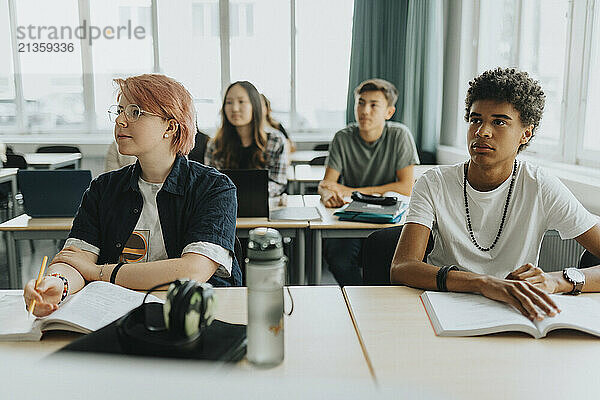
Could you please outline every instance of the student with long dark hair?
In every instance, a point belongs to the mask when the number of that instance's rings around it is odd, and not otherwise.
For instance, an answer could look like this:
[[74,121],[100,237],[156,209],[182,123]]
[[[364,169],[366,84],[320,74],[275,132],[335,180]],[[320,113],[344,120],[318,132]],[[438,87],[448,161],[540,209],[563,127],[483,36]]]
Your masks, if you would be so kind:
[[265,131],[263,127],[263,119],[260,95],[254,85],[247,81],[238,81],[230,85],[225,94],[221,112],[222,123],[214,138],[208,143],[205,158],[205,164],[221,169],[267,169],[269,173],[269,196],[279,196],[284,191],[287,184],[287,163],[286,138],[281,132],[274,130]]

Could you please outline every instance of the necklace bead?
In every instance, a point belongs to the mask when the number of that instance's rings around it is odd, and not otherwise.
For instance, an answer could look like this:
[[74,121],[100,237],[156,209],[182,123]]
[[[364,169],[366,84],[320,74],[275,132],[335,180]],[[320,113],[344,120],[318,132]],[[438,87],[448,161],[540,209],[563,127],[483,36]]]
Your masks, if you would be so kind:
[[506,200],[504,207],[498,232],[491,246],[487,248],[482,247],[477,241],[474,235],[471,222],[466,188],[467,186],[467,178],[469,162],[465,163],[464,168],[463,190],[464,196],[464,201],[469,235],[472,242],[479,250],[487,252],[493,249],[497,243],[501,235],[503,229],[510,200],[514,186],[518,164],[516,158],[514,162],[511,180]]

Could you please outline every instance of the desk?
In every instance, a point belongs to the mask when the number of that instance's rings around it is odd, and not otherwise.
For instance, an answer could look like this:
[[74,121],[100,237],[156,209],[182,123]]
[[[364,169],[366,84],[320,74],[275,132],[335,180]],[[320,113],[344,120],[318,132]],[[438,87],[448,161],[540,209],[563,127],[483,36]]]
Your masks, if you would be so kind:
[[[285,317],[285,358],[283,363],[273,369],[263,369],[255,368],[244,359],[235,368],[253,376],[282,378],[287,377],[299,378],[344,379],[372,384],[372,378],[347,308],[341,289],[336,286],[306,287],[290,287],[295,304],[293,314]],[[217,299],[216,318],[231,323],[247,324],[246,288],[214,288]],[[46,332],[40,342],[0,342],[0,350],[22,350],[41,358],[71,342],[79,336],[77,333],[55,332]],[[287,311],[290,306],[289,297],[286,290],[284,297]],[[164,297],[166,292],[157,292],[159,297]]]
[[325,172],[326,167],[322,165],[313,165],[302,164],[294,166],[294,178],[289,181],[296,185],[298,194],[304,194],[306,189],[306,185],[316,185],[324,178]]
[[[287,237],[295,239],[295,246],[293,246],[293,254],[295,270],[290,270],[290,282],[296,284],[304,284],[305,278],[305,262],[306,247],[305,232],[308,227],[308,221],[270,221],[265,217],[245,217],[236,219],[236,233],[239,238],[248,238],[250,230],[259,227],[267,227],[276,229],[281,233],[282,237]],[[297,195],[287,196],[287,206],[292,207],[303,207],[304,204],[302,196]],[[269,198],[269,209],[273,210],[283,208],[277,204],[280,198]]]
[[[6,232],[9,278],[10,288],[17,288],[21,286],[20,278],[19,263],[16,244],[16,240],[57,239],[66,239],[72,227],[73,218],[32,218],[25,214],[0,224],[0,232]],[[267,217],[261,218],[238,218],[236,222],[236,232],[239,237],[247,238],[250,230],[262,226],[278,229],[283,237],[288,237],[296,239],[296,245],[294,249],[294,265],[297,269],[292,273],[293,283],[304,283],[305,257],[305,232],[308,227],[308,221],[269,221]],[[302,196],[288,196],[288,206],[304,206]],[[274,209],[279,208],[275,203],[278,199],[270,199],[270,206]]]
[[597,398],[598,390],[595,384],[600,374],[600,348],[597,337],[573,331],[552,331],[548,337],[536,340],[526,334],[513,332],[477,337],[436,337],[419,297],[422,291],[408,287],[383,287],[347,287],[343,289],[360,336],[363,342],[379,383],[383,385],[401,383],[414,387],[434,389],[441,395],[437,398],[466,399],[522,399]]
[[18,260],[17,252],[16,241],[28,239],[32,240],[39,239],[66,239],[72,226],[73,218],[32,218],[25,214],[23,214],[1,224],[0,225],[0,232],[5,232],[6,236],[8,262],[9,280],[9,284],[11,288],[16,288],[21,287],[19,266],[20,260]]
[[329,152],[325,151],[303,150],[305,151],[297,151],[290,153],[290,161],[292,166],[299,164],[309,164],[309,162],[315,158],[320,157],[324,157],[328,156]]
[[[310,221],[309,225],[311,240],[311,257],[309,277],[309,283],[318,285],[321,281],[322,269],[322,238],[365,238],[373,232],[380,229],[393,226],[397,226],[398,224],[381,224],[360,222],[344,221],[340,221],[337,216],[332,214],[339,209],[325,207],[320,200],[320,195],[306,195],[302,197],[306,206],[314,206],[318,208],[322,216],[322,221]],[[405,217],[403,216],[400,224],[402,224]]]
[[[306,185],[316,185],[324,178],[326,166],[306,165],[300,164],[294,166],[294,178],[289,180],[298,186],[298,194],[305,194]],[[436,166],[437,165],[414,165],[414,177],[415,181],[428,170]]]
[[49,169],[51,170],[73,165],[76,169],[80,169],[82,154],[80,153],[28,153],[24,155],[29,167],[35,169]]
[[14,217],[16,203],[15,202],[15,197],[18,191],[17,186],[17,176],[18,168],[0,168],[0,183],[10,182],[11,186],[11,193],[8,199],[12,207],[8,209],[10,212],[8,216],[10,218]]

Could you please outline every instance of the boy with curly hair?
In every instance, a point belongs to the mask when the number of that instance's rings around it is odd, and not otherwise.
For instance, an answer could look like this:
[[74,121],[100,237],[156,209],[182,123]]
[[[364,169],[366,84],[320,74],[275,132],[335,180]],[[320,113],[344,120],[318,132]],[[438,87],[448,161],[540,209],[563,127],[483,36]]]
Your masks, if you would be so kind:
[[[579,270],[567,267],[564,271],[545,273],[537,265],[541,243],[546,230],[556,229],[563,239],[575,239],[596,256],[600,256],[600,227],[595,216],[589,213],[557,178],[546,174],[538,167],[517,159],[517,154],[527,146],[536,133],[543,113],[545,95],[540,85],[525,72],[510,68],[485,71],[470,82],[466,100],[465,119],[468,123],[467,140],[470,160],[456,165],[437,167],[426,172],[414,187],[407,218],[391,266],[390,277],[392,282],[430,290],[473,292],[512,305],[530,319],[544,319],[544,314],[552,316],[560,311],[547,293],[562,293],[577,294],[581,291],[600,291],[600,266]],[[426,263],[422,262],[430,234],[435,241]]]

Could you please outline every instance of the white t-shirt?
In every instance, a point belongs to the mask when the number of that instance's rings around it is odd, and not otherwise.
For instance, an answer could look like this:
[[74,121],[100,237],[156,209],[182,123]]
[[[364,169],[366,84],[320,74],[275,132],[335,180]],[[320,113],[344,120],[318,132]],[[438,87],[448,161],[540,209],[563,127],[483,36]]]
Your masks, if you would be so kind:
[[[143,207],[138,221],[130,237],[124,247],[120,258],[120,262],[133,263],[148,262],[168,259],[162,232],[156,200],[157,193],[162,188],[162,183],[158,184],[147,182],[139,177],[138,183],[143,199]],[[220,277],[227,278],[231,276],[232,260],[230,252],[218,245],[207,242],[196,242],[188,244],[181,253],[195,253],[203,255],[218,263],[219,267],[215,274]],[[98,255],[101,251],[96,247],[80,239],[70,238],[65,242],[65,247],[72,245]]]
[[[526,263],[537,265],[542,239],[547,230],[557,230],[562,239],[571,239],[584,233],[596,224],[597,218],[588,212],[573,195],[556,177],[550,176],[538,167],[520,160],[518,164],[517,174],[502,233],[495,247],[487,252],[477,249],[470,239],[467,223],[463,189],[464,163],[451,166],[440,166],[428,170],[415,184],[411,198],[406,222],[424,225],[432,230],[434,247],[428,258],[428,263],[437,266],[456,265],[463,270],[504,278],[510,272]],[[483,192],[475,190],[467,183],[467,195],[472,227],[475,238],[480,246],[487,248],[492,244],[498,232],[511,179],[510,177],[493,191]]]

